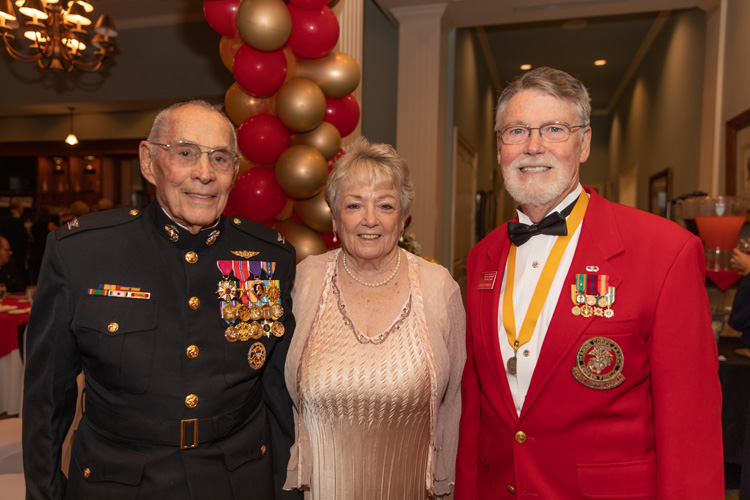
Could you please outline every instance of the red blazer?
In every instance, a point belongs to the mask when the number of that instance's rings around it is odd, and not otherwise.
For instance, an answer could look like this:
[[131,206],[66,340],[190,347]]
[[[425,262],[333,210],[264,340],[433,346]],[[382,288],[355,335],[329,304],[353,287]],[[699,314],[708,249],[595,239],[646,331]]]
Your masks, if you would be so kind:
[[[587,189],[590,199],[577,248],[538,360],[520,416],[516,413],[500,352],[497,320],[501,283],[510,245],[505,224],[494,231],[473,249],[468,259],[467,312],[467,360],[462,383],[462,403],[455,500],[528,498],[556,500],[575,499],[600,499],[719,500],[724,498],[720,386],[718,378],[718,351],[711,327],[711,313],[704,286],[705,254],[700,239],[663,218],[614,203]],[[599,267],[597,274],[607,274],[615,292],[612,318],[574,316],[570,288],[577,274],[592,274],[590,265]],[[580,348],[585,354],[587,341],[598,336],[612,343],[615,362],[607,370],[624,379],[616,387],[611,380],[601,389],[584,377],[581,383],[574,373]],[[497,271],[493,289],[479,289],[480,276],[487,271]]]

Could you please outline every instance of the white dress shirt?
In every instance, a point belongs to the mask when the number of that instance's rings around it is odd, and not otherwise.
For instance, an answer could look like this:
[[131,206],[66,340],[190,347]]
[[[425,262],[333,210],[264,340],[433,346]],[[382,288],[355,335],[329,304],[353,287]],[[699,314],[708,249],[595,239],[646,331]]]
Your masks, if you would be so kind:
[[[530,340],[519,347],[517,354],[517,374],[513,375],[507,372],[506,361],[514,355],[513,347],[509,342],[503,323],[503,300],[506,288],[507,266],[503,275],[498,312],[498,330],[503,364],[518,415],[520,414],[541,349],[558,300],[569,300],[570,293],[561,293],[578,243],[582,222],[574,233],[564,253],[559,265]],[[517,248],[515,276],[513,290],[513,304],[517,335],[520,335],[521,326],[524,320],[534,292],[545,264],[556,241],[558,236],[541,234],[533,237]],[[577,188],[567,196],[550,213],[563,210],[579,196],[582,190],[580,183]],[[531,224],[529,217],[518,211],[519,222]]]

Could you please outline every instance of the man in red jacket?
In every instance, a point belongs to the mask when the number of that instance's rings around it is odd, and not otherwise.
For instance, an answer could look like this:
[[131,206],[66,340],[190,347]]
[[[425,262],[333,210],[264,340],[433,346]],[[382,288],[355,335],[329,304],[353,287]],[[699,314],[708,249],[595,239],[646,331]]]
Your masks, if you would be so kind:
[[462,388],[463,407],[457,463],[456,500],[523,498],[559,500],[588,498],[647,499],[722,499],[724,494],[718,353],[711,328],[710,309],[704,286],[704,254],[700,239],[666,219],[607,201],[579,183],[579,167],[589,156],[591,135],[589,95],[581,82],[564,72],[540,67],[512,83],[499,98],[496,121],[498,160],[508,192],[519,203],[518,218],[498,228],[473,249],[468,260],[467,313],[467,359]]

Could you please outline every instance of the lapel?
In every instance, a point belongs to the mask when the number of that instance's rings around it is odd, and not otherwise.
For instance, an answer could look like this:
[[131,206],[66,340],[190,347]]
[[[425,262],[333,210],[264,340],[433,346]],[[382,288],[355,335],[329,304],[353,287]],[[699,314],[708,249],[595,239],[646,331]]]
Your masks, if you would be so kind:
[[[572,369],[575,361],[569,353],[584,331],[592,321],[604,321],[603,318],[575,316],[570,312],[573,305],[570,296],[570,285],[575,284],[575,274],[607,274],[610,278],[610,286],[617,287],[622,280],[609,260],[624,251],[624,249],[612,209],[612,204],[590,189],[585,190],[591,194],[589,204],[582,225],[581,233],[567,277],[546,335],[522,410],[520,417],[521,421],[529,411],[545,386],[561,364],[567,363]],[[595,272],[587,271],[588,266],[596,266],[600,269]]]
[[518,420],[517,414],[508,383],[499,343],[498,320],[498,312],[502,282],[510,246],[510,241],[507,235],[507,223],[498,228],[493,234],[495,236],[486,247],[485,251],[479,257],[476,269],[479,274],[486,271],[497,271],[496,279],[492,290],[476,291],[481,329],[481,340],[487,360],[487,364],[495,381],[496,386],[500,391],[500,397],[493,397],[490,392],[487,397],[498,413],[502,414],[504,409],[514,421]]

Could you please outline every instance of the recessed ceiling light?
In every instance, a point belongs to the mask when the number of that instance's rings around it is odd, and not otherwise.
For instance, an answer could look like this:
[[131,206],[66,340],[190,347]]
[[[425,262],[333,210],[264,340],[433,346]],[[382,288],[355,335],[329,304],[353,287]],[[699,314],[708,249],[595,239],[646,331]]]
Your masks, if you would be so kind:
[[603,66],[607,64],[607,60],[605,59],[598,59],[600,60],[595,60],[594,63],[595,66]]
[[530,64],[522,64],[520,67],[521,70],[526,71],[531,69],[532,67],[532,65]]

